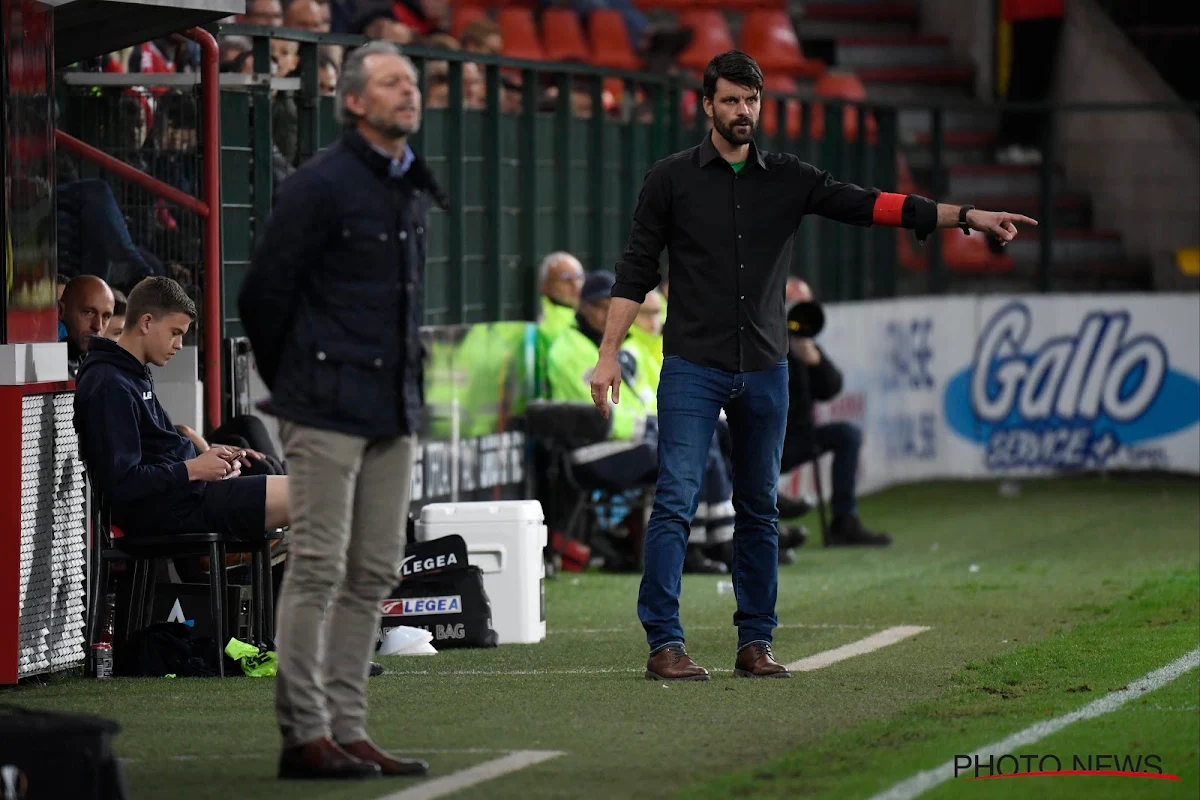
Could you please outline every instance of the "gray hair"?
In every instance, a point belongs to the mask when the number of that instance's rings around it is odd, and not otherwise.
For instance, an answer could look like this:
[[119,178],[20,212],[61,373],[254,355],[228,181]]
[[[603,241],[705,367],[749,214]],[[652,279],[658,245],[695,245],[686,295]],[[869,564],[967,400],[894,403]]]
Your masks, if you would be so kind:
[[419,75],[412,61],[402,54],[398,46],[391,42],[383,40],[373,40],[348,53],[343,61],[335,92],[335,107],[337,120],[343,127],[352,126],[357,120],[356,116],[346,107],[345,100],[348,94],[360,96],[365,92],[368,78],[364,65],[366,58],[372,55],[393,55],[402,58],[413,71],[414,75]]
[[565,251],[556,251],[546,255],[542,260],[539,269],[539,282],[546,282],[550,272],[558,262],[567,259],[579,263],[577,257],[570,253]]

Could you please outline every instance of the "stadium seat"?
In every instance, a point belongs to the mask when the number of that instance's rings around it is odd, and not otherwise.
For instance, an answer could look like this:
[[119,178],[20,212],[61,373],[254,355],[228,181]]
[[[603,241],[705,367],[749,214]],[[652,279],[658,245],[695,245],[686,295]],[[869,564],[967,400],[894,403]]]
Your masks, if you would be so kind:
[[1007,251],[993,252],[988,243],[987,238],[983,233],[972,231],[970,235],[965,235],[958,228],[949,228],[938,231],[942,237],[942,258],[947,268],[956,272],[991,273],[1012,271],[1014,264]]
[[825,64],[818,60],[804,58],[788,11],[756,10],[745,13],[740,37],[742,50],[756,60],[765,73],[788,75],[795,77],[816,78],[825,72]]
[[[827,72],[816,80],[814,90],[818,96],[847,101],[867,101],[866,89],[862,82],[855,74],[847,72]],[[858,118],[856,106],[848,104],[843,107],[843,135],[846,141],[858,141]],[[824,137],[825,121],[824,108],[822,104],[814,104],[811,134],[813,138],[819,140]],[[874,114],[868,113],[866,119],[868,143],[877,143],[878,127]]]
[[635,71],[641,68],[641,60],[637,57],[631,44],[624,20],[619,12],[607,9],[600,9],[592,12],[588,19],[588,32],[593,64],[608,68]]
[[692,28],[694,35],[691,43],[677,60],[679,65],[685,69],[704,70],[710,60],[717,54],[734,49],[734,43],[723,14],[719,11],[688,11],[680,14],[679,23],[681,27]]
[[[789,100],[784,102],[785,126],[786,136],[796,140],[802,136],[802,106],[798,100]],[[778,131],[778,102],[773,98],[764,97],[762,101],[760,127],[765,135],[774,136]],[[764,83],[764,91],[792,95],[796,93],[797,87],[792,79],[784,75],[774,75],[768,74]]]
[[579,15],[572,8],[549,8],[544,11],[542,17],[542,38],[544,50],[547,58],[553,61],[566,61],[592,63],[591,52],[585,39]]
[[539,35],[532,11],[524,8],[505,7],[498,12],[497,21],[501,29],[504,43],[503,55],[512,58],[539,61],[548,60]]
[[460,38],[463,30],[468,24],[478,21],[485,21],[489,19],[487,12],[484,8],[469,5],[454,8],[451,29],[452,35],[456,38]]
[[456,0],[455,7],[473,7],[485,9],[521,8],[530,9],[534,9],[538,7],[538,0]]

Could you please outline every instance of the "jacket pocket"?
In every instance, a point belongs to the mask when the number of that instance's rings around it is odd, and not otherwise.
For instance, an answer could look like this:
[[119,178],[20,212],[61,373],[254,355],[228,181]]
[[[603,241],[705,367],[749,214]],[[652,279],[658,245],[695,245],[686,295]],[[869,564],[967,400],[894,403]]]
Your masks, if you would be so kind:
[[395,356],[385,351],[382,346],[368,346],[358,343],[332,340],[316,344],[313,355],[314,365],[313,393],[322,411],[347,422],[376,427],[387,427],[395,417],[397,408],[396,375],[393,365]]

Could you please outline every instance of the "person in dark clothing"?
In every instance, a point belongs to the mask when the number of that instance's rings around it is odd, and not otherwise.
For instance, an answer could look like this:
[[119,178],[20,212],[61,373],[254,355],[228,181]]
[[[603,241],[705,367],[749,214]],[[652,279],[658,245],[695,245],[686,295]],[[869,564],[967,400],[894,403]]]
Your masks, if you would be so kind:
[[93,275],[82,275],[69,280],[58,303],[59,315],[59,341],[67,344],[68,375],[74,380],[77,376],[81,362],[95,336],[102,336],[115,311],[115,295],[105,281]]
[[648,292],[659,284],[661,251],[669,255],[671,288],[658,395],[659,465],[654,507],[645,538],[643,575],[637,606],[650,652],[645,674],[651,680],[707,680],[712,676],[687,654],[679,611],[680,573],[706,453],[722,409],[726,414],[732,439],[736,517],[733,579],[738,635],[733,674],[750,678],[780,678],[791,673],[772,656],[778,586],[777,490],[788,406],[787,331],[783,291],[799,225],[804,216],[815,215],[862,227],[877,225],[912,228],[922,240],[939,228],[975,229],[1011,242],[1020,223],[1037,224],[1021,215],[934,203],[930,198],[879,191],[843,182],[789,153],[766,152],[755,143],[764,79],[760,66],[743,52],[731,51],[713,57],[704,74],[703,105],[713,127],[696,146],[666,157],[648,169],[633,217],[628,243],[617,267],[606,331],[591,381],[593,403],[607,416],[609,390],[616,402],[621,379],[617,353]]
[[395,588],[403,555],[418,431],[424,416],[422,324],[425,264],[431,203],[448,204],[429,167],[408,143],[421,124],[420,78],[414,65],[391,43],[375,40],[347,54],[336,92],[336,110],[346,132],[283,182],[239,295],[239,308],[259,372],[272,394],[268,407],[278,418],[297,513],[278,608],[276,719],[282,739],[278,776],[282,779],[358,778],[425,775],[430,767],[423,760],[395,758],[378,748],[366,733],[366,681],[379,630],[380,604]]
[[[855,486],[862,436],[858,427],[844,421],[815,425],[813,412],[814,402],[825,402],[837,396],[842,391],[843,377],[837,367],[812,339],[792,336],[787,356],[789,371],[789,405],[780,472],[787,472],[826,453],[833,453],[831,509],[834,515],[825,541],[825,546],[889,545],[892,537],[885,533],[873,533],[865,529],[858,518]],[[805,282],[794,279],[796,302],[812,302],[812,292]]]
[[104,180],[83,179],[57,185],[56,208],[58,230],[59,268],[69,275],[94,275],[108,282],[114,264],[120,264],[134,282],[155,273],[154,268],[147,262],[141,249],[135,245],[111,188]]
[[248,464],[244,452],[217,444],[202,454],[176,429],[156,397],[148,364],[163,367],[182,346],[182,338],[196,315],[195,306],[176,282],[162,276],[143,280],[129,295],[125,328],[118,343],[93,336],[80,369],[74,401],[74,421],[84,460],[97,486],[110,500],[112,521],[129,536],[216,531],[247,538],[262,537],[266,530],[288,525],[287,478],[278,476],[243,477],[240,470]]

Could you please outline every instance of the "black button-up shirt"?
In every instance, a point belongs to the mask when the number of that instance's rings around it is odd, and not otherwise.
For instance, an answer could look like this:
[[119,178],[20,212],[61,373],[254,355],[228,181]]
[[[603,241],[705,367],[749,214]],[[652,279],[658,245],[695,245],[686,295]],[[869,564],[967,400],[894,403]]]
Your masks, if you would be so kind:
[[634,215],[629,240],[617,268],[612,296],[640,302],[660,282],[659,257],[665,246],[669,259],[670,294],[663,353],[681,357],[696,364],[736,373],[765,369],[779,362],[788,351],[784,295],[797,227],[805,214],[815,214],[858,226],[871,226],[878,191],[836,181],[827,173],[789,154],[764,152],[751,143],[747,162],[738,174],[719,154],[708,135],[698,146],[658,161],[647,173]]

